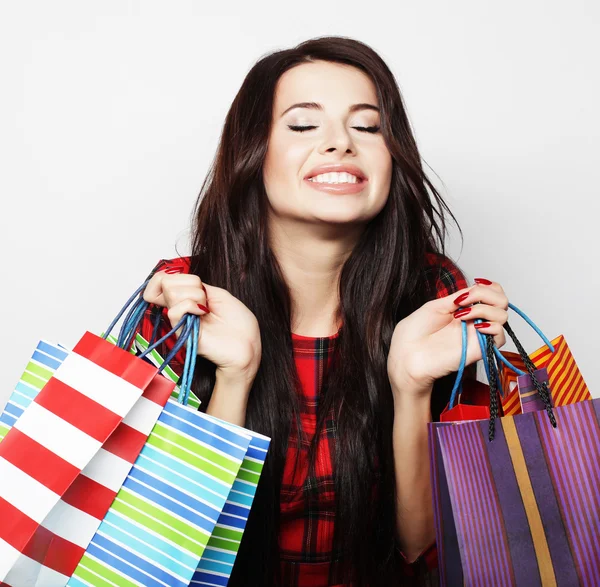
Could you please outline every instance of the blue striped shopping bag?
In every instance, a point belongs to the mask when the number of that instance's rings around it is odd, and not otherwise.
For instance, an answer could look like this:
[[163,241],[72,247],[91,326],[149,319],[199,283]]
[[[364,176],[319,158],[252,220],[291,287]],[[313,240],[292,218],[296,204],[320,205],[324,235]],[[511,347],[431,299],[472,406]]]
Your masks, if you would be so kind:
[[250,443],[236,479],[230,491],[225,505],[200,561],[193,578],[192,585],[197,586],[226,586],[229,581],[254,498],[267,453],[270,441],[268,437],[259,434],[245,429],[240,429],[251,435]]
[[[200,561],[192,580],[193,586],[227,586],[246,525],[270,443],[269,438],[253,431],[214,419],[232,430],[250,435],[250,442],[240,469]],[[138,334],[133,342],[140,353],[148,349],[148,342]],[[157,367],[162,366],[163,360],[155,349],[147,358]],[[199,400],[190,392],[189,404],[196,407],[200,404]],[[163,373],[168,376],[176,376],[168,366]],[[173,394],[178,394],[179,388],[175,387]]]
[[13,425],[35,398],[67,356],[68,352],[65,348],[41,339],[37,345],[20,379],[8,400],[0,417],[0,441],[4,438]]

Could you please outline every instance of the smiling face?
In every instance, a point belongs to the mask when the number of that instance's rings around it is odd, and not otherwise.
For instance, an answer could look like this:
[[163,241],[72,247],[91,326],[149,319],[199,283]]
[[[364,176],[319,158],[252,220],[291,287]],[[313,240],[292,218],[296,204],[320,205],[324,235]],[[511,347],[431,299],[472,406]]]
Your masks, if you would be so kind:
[[[346,224],[365,224],[379,213],[387,201],[391,182],[392,160],[380,130],[380,118],[375,86],[368,76],[354,67],[336,63],[318,61],[314,63],[304,63],[285,72],[279,80],[276,88],[268,147],[263,172],[263,179],[270,205],[270,214],[277,218],[311,223]],[[350,175],[334,173],[308,180],[309,176],[345,169]],[[317,183],[322,179],[341,183]]]

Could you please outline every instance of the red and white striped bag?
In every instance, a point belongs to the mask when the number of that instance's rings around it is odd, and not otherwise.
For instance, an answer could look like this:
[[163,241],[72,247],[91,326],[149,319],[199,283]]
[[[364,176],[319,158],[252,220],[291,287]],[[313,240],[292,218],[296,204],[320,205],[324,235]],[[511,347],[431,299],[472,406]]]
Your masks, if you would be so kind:
[[23,412],[0,444],[0,585],[52,587],[64,586],[75,568],[138,455],[173,389],[175,384],[158,373],[157,367],[87,331],[32,402]]

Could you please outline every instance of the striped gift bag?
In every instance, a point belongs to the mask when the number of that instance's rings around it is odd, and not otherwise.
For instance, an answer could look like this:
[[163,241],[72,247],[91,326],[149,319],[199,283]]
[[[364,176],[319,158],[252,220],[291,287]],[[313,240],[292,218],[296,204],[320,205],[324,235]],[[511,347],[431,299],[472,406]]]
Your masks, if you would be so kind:
[[[269,438],[253,431],[214,419],[219,424],[233,430],[250,436],[250,442],[244,459],[204,552],[192,580],[192,585],[211,585],[226,586],[230,577],[252,505],[270,442]],[[134,343],[139,353],[148,349],[148,342],[138,333]],[[147,357],[158,367],[163,364],[163,359],[155,349]],[[191,393],[188,405],[197,408],[201,402]],[[168,366],[164,373],[176,375]],[[174,388],[173,396],[178,395],[178,388]],[[213,418],[208,415],[203,415],[207,418]]]
[[[546,374],[551,392],[554,406],[559,406],[591,399],[591,395],[574,358],[564,337],[560,335],[551,341],[554,352],[546,345],[533,352],[529,356],[538,370],[546,370],[541,376]],[[523,412],[522,400],[518,390],[518,374],[510,368],[504,368],[499,372],[503,393],[503,410],[505,415],[514,415]],[[506,358],[510,363],[522,371],[526,371],[524,361],[518,353],[506,351],[501,351],[502,356]]]
[[251,436],[248,449],[235,481],[230,491],[223,509],[193,577],[192,585],[207,586],[226,586],[230,577],[236,557],[247,522],[270,442],[269,438],[252,431],[235,427],[234,428],[245,432]]
[[489,442],[487,420],[430,425],[433,489],[436,496],[438,553],[442,586],[466,585],[521,586],[598,587],[600,579],[600,398],[553,408],[557,427],[552,427],[546,411],[537,411],[496,419],[495,438]]
[[38,342],[33,354],[0,416],[0,441],[4,438],[10,429],[52,376],[69,352],[63,347],[42,340]]
[[[4,585],[35,585],[56,587],[65,585],[78,563],[142,447],[170,394],[175,384],[162,378],[154,378],[127,415],[68,489],[51,512],[36,530],[20,557],[5,579]],[[40,340],[0,418],[0,441],[42,389],[62,363],[69,353],[64,347]],[[117,342],[113,337],[109,337],[109,342]]]
[[250,433],[235,430],[229,425],[170,399],[167,403],[138,458],[68,584],[72,587],[91,586],[105,586],[186,587],[192,579],[237,477],[251,441]]
[[[157,373],[155,367],[87,331],[72,351],[62,353],[57,346],[41,361],[43,349],[50,351],[50,345],[39,344],[3,415],[3,439],[0,445],[0,579],[17,587],[33,584],[53,586],[64,580],[64,574],[52,568],[71,564],[77,550],[77,537],[81,528],[69,522],[71,514],[92,524],[85,509],[99,506],[86,502],[85,494],[93,486],[102,493],[104,478],[98,478],[98,468],[89,465],[96,455],[113,455],[108,451],[99,452],[147,390],[153,397],[148,403],[155,403],[151,385]],[[130,418],[128,426],[134,436],[137,420]],[[87,466],[87,475],[80,475]]]

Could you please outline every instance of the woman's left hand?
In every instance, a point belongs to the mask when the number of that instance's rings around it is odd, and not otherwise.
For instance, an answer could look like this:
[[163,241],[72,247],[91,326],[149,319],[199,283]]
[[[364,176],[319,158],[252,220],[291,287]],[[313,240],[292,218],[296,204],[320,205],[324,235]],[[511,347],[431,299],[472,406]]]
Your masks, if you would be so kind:
[[[395,397],[399,394],[425,395],[429,393],[435,380],[458,370],[462,347],[462,320],[467,322],[468,341],[466,365],[471,364],[483,358],[475,329],[474,320],[478,318],[483,319],[490,326],[477,328],[482,334],[493,334],[495,345],[500,349],[506,342],[503,326],[508,320],[508,300],[502,287],[493,281],[490,285],[477,284],[458,291],[448,296],[429,301],[397,324],[392,337],[387,366],[389,380]],[[462,314],[461,309],[467,310]]]

